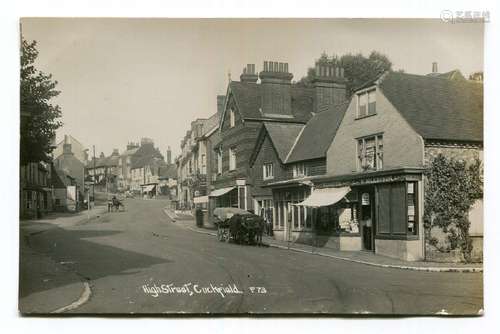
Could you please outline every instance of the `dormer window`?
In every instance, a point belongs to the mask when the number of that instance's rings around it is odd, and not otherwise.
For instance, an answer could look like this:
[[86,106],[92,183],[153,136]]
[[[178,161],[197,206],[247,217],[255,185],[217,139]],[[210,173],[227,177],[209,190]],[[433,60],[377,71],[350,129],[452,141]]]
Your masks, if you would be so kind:
[[234,127],[235,125],[235,114],[233,109],[232,108],[229,110],[230,126],[230,127]]
[[357,118],[361,118],[377,114],[376,113],[376,92],[375,88],[370,90],[364,91],[357,94]]

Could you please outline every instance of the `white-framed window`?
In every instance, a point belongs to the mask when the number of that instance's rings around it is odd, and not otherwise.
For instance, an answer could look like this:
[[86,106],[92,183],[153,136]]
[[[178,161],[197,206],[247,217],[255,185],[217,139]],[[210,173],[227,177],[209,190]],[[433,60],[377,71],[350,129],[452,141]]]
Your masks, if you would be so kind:
[[223,150],[219,149],[217,151],[217,172],[218,174],[222,174],[222,151]]
[[371,89],[357,94],[357,118],[362,118],[367,116],[376,115],[376,89]]
[[236,168],[236,153],[235,148],[230,148],[229,151],[229,170],[235,170]]
[[235,113],[233,109],[232,108],[229,110],[230,126],[230,127],[234,127],[235,125]]
[[383,168],[383,135],[375,135],[358,139],[357,147],[358,153],[358,170],[362,171],[373,170],[379,170]]
[[274,172],[273,163],[267,163],[263,164],[263,179],[266,180],[273,179],[274,177]]
[[308,170],[307,166],[303,163],[296,163],[298,164],[294,164],[292,168],[293,173],[293,177],[296,178],[303,177],[308,175]]
[[202,174],[206,174],[206,156],[207,155],[203,154],[201,156],[201,172]]

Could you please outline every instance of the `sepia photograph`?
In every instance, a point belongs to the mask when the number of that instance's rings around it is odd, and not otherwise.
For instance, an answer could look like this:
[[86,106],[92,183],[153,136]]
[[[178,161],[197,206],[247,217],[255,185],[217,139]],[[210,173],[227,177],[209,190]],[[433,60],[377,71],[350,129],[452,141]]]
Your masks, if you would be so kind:
[[485,26],[490,20],[490,11],[438,10],[439,18],[191,18],[19,17],[20,126],[19,131],[19,289],[18,310],[22,316],[139,315],[216,317],[321,316],[359,318],[374,316],[483,316],[483,222],[484,160],[483,99]]

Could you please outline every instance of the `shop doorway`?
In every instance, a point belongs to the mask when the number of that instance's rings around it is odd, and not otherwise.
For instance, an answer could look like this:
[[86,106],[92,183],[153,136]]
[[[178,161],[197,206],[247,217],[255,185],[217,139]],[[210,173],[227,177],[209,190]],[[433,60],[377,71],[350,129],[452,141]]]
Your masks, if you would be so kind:
[[374,251],[375,217],[374,211],[375,207],[374,198],[374,193],[373,188],[364,188],[360,190],[360,223],[362,240],[362,244],[363,250]]

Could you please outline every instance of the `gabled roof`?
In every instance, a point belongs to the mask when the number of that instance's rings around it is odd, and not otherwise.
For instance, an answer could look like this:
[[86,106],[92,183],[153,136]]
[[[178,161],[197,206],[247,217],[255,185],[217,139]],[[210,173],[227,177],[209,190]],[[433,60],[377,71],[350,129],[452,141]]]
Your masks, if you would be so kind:
[[435,77],[393,72],[389,72],[380,82],[379,86],[383,94],[402,115],[412,128],[425,139],[434,140],[461,141],[483,141],[483,84],[466,80],[452,80]]
[[284,163],[288,154],[294,143],[297,137],[304,127],[304,124],[283,123],[265,122],[263,126],[266,128],[269,137],[277,153],[280,160]]
[[215,113],[207,119],[205,121],[203,124],[203,127],[202,136],[208,136],[218,127],[219,119],[219,113]]
[[327,110],[317,114],[309,120],[300,134],[295,143],[285,162],[290,163],[321,158],[324,158],[329,147],[335,136],[339,126],[349,105],[349,101],[332,106]]
[[313,109],[314,89],[310,88],[298,87],[291,84],[291,115],[285,115],[263,114],[261,110],[262,95],[264,88],[261,84],[233,81],[229,85],[228,90],[233,96],[243,119],[248,119],[275,120],[305,123],[311,117],[311,113]]
[[52,163],[51,166],[51,173],[50,184],[54,189],[66,188],[67,180],[66,176],[63,171],[59,170],[58,171]]

